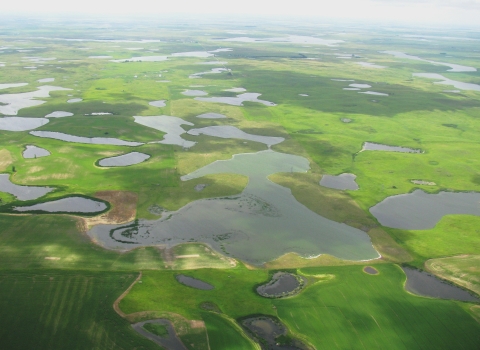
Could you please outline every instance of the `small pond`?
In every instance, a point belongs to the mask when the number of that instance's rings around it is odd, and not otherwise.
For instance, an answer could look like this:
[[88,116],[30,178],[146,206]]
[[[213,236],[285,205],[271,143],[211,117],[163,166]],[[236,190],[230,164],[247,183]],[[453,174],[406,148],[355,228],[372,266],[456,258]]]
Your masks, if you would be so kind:
[[206,187],[208,185],[204,184],[198,184],[194,186],[194,190],[198,192],[203,191]]
[[229,63],[225,61],[207,61],[205,62],[199,62],[196,64],[211,65],[225,65]]
[[235,42],[258,43],[263,43],[267,42],[274,43],[283,43],[306,44],[332,46],[344,42],[343,40],[331,39],[325,39],[316,37],[295,35],[289,35],[285,37],[262,38],[242,37],[237,37],[222,39],[218,39],[217,41]]
[[363,271],[368,274],[375,275],[377,275],[379,273],[378,270],[373,267],[369,266],[365,266],[367,267],[364,267]]
[[142,153],[136,152],[131,152],[123,155],[106,158],[99,160],[98,165],[104,167],[123,167],[137,164],[145,161],[150,158],[150,155]]
[[350,91],[358,91],[362,89],[358,88],[343,88],[343,90]]
[[58,132],[44,131],[31,131],[30,134],[34,136],[45,138],[57,139],[58,140],[76,143],[96,144],[107,145],[130,146],[138,146],[143,145],[143,143],[130,141],[127,141],[114,138],[92,137],[93,138],[86,137],[76,136]]
[[[178,337],[172,324],[169,320],[165,319],[153,319],[155,320],[150,320],[136,323],[132,324],[132,328],[138,333],[143,336],[151,340],[162,347],[169,350],[188,350],[186,348]],[[148,324],[157,324],[165,326],[168,332],[168,336],[158,336],[148,331],[143,327]]]
[[182,119],[177,117],[163,115],[161,116],[134,116],[134,121],[139,124],[164,132],[165,134],[162,141],[158,141],[158,143],[165,144],[179,145],[185,148],[189,148],[195,145],[197,143],[183,139],[180,135],[187,133],[180,125],[186,125],[192,126],[195,125]]
[[467,214],[480,216],[480,193],[474,192],[465,193],[449,192],[442,192],[435,194],[430,194],[418,189],[410,193],[392,196],[385,199],[381,202],[370,208],[370,212],[383,226],[402,229],[420,230],[433,228],[444,215],[455,214]]
[[20,87],[28,85],[28,83],[2,83],[4,84],[0,84],[0,90],[2,89],[6,89],[11,88]]
[[191,52],[184,52],[172,53],[171,56],[174,57],[190,57],[203,58],[207,58],[215,55],[206,51],[193,51]]
[[175,276],[176,280],[180,283],[193,288],[203,290],[210,290],[214,289],[214,286],[208,283],[198,279],[180,274]]
[[226,125],[222,126],[214,126],[206,127],[198,129],[189,129],[188,134],[197,136],[201,134],[222,138],[232,138],[248,140],[263,143],[270,147],[271,146],[283,142],[285,139],[282,137],[275,137],[256,135],[250,134],[243,131],[233,126]]
[[412,153],[422,153],[422,150],[418,149],[414,149],[405,147],[397,146],[392,146],[376,143],[368,142],[364,142],[363,146],[361,151],[387,151],[391,152]]
[[38,128],[48,123],[50,121],[45,118],[35,118],[13,117],[2,117],[0,120],[0,130],[11,131],[26,131]]
[[332,175],[323,175],[320,181],[320,185],[325,187],[342,190],[358,190],[359,186],[355,181],[356,175],[348,173],[344,173],[336,176]]
[[84,99],[80,98],[75,98],[67,100],[67,103],[75,103],[80,102]]
[[68,197],[57,200],[41,203],[29,206],[15,207],[14,208],[15,211],[21,212],[38,211],[54,213],[92,213],[101,212],[108,208],[105,203],[82,197],[72,196],[73,197]]
[[367,88],[371,88],[371,85],[367,84],[363,84],[353,83],[354,84],[349,84],[350,87],[355,88],[360,88],[358,89]]
[[32,145],[27,145],[25,150],[23,151],[22,155],[25,159],[34,158],[38,158],[48,156],[51,154],[49,151],[43,148]]
[[169,58],[166,56],[142,56],[140,57],[134,57],[126,59],[111,60],[109,61],[117,63],[132,62],[158,62],[165,61]]
[[355,62],[355,63],[364,67],[369,68],[382,69],[387,67],[368,62]]
[[475,91],[480,91],[480,85],[472,83],[466,83],[454,80],[447,78],[442,75],[434,73],[413,73],[412,75],[416,77],[418,77],[436,80],[441,80],[434,83],[435,84],[449,85],[453,86],[458,89],[464,90]]
[[209,119],[223,119],[228,117],[222,114],[216,113],[205,113],[203,114],[195,116],[198,118]]
[[290,296],[298,294],[305,285],[307,281],[302,276],[298,276],[290,273],[284,272],[276,272],[272,277],[272,279],[267,283],[256,288],[258,294],[264,297],[271,298],[278,298]]
[[156,100],[158,101],[153,101],[149,102],[149,105],[156,107],[165,107],[166,105],[166,100]]
[[230,71],[230,69],[224,68],[214,68],[209,71],[196,73],[190,75],[189,77],[192,78],[199,78],[204,75],[211,74],[219,74],[225,72]]
[[74,114],[70,112],[62,111],[55,111],[51,113],[46,115],[45,118],[59,118],[73,116]]
[[234,97],[196,97],[195,99],[199,101],[219,103],[222,103],[237,106],[243,106],[243,102],[249,101],[250,102],[256,102],[261,103],[267,106],[276,106],[276,104],[272,102],[258,99],[261,94],[257,93],[244,93]]
[[111,56],[103,55],[100,55],[96,56],[90,56],[87,58],[94,59],[108,59],[113,57]]
[[262,315],[264,316],[257,316],[244,319],[240,322],[242,326],[253,339],[262,344],[263,344],[262,349],[275,350],[300,350],[307,349],[309,348],[298,339],[294,339],[288,344],[280,343],[279,337],[288,333],[287,327],[277,319],[270,316]]
[[182,92],[183,95],[190,96],[204,96],[208,95],[208,93],[204,91],[200,90],[186,90]]
[[377,92],[371,91],[367,91],[363,92],[360,92],[358,93],[371,95],[382,96],[389,96],[388,94],[384,93]]
[[54,190],[54,188],[46,187],[17,185],[11,182],[9,178],[11,176],[8,174],[0,174],[0,191],[8,193],[14,196],[19,200],[33,200],[41,197]]
[[237,93],[245,92],[248,91],[244,88],[239,87],[237,88],[232,88],[223,90],[225,91]]
[[54,78],[45,78],[37,80],[39,83],[45,83],[52,82],[56,79]]
[[440,279],[433,275],[426,272],[406,267],[401,267],[407,276],[407,280],[405,285],[405,289],[413,294],[444,299],[451,299],[472,302],[479,302],[480,300],[465,290],[450,284]]

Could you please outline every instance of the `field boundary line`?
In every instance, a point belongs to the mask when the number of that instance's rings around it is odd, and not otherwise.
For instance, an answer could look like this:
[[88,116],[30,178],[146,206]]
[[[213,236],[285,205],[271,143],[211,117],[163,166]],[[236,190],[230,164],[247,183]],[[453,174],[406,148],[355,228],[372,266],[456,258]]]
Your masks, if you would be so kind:
[[117,298],[113,304],[113,308],[118,315],[126,319],[127,314],[126,314],[119,308],[119,304],[123,298],[127,295],[136,283],[141,279],[142,275],[142,271],[140,271],[138,276],[132,284]]

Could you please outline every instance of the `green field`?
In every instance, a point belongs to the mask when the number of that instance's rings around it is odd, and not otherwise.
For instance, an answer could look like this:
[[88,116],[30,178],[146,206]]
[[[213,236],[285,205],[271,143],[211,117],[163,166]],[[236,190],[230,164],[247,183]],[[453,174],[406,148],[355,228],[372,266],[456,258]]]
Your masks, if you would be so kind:
[[[435,84],[436,80],[414,77],[413,73],[436,73],[457,81],[480,85],[480,58],[474,42],[480,39],[477,32],[377,27],[316,23],[283,24],[277,21],[251,22],[217,20],[202,23],[148,20],[105,21],[105,28],[82,20],[26,21],[5,17],[0,27],[0,112],[9,94],[29,93],[46,84],[71,89],[36,98],[46,103],[17,110],[18,117],[41,118],[54,111],[70,111],[74,116],[54,118],[35,130],[65,133],[88,138],[104,137],[145,143],[136,147],[74,143],[33,136],[27,131],[9,131],[1,129],[8,113],[0,113],[0,173],[9,175],[15,185],[51,186],[55,190],[38,199],[23,201],[6,192],[0,192],[0,333],[0,349],[155,349],[160,347],[135,332],[129,324],[156,318],[170,318],[180,339],[188,349],[261,349],[261,345],[249,337],[239,324],[242,318],[253,315],[274,315],[289,328],[287,337],[297,338],[314,349],[480,349],[480,304],[420,297],[406,292],[401,264],[429,271],[478,295],[480,291],[480,215],[445,215],[432,230],[402,230],[381,226],[368,209],[389,197],[421,189],[426,192],[480,192],[480,92]],[[250,134],[286,138],[270,148],[275,151],[305,157],[311,165],[306,173],[273,173],[267,179],[290,190],[297,201],[320,216],[365,231],[382,258],[367,262],[343,260],[326,254],[305,259],[290,251],[255,268],[211,248],[199,238],[171,247],[166,243],[121,250],[105,249],[85,232],[95,224],[127,225],[162,218],[197,200],[239,195],[250,181],[237,173],[221,173],[182,182],[181,177],[219,160],[231,159],[234,154],[267,151],[268,145],[250,140],[188,135],[189,129],[230,125]],[[109,201],[108,212],[97,215],[16,214],[13,207],[40,203],[74,195]],[[308,279],[307,287],[297,296],[281,299],[261,298],[254,290],[279,270],[297,273]],[[134,122],[134,116],[165,115],[184,119],[182,139],[197,142],[190,148],[161,142],[167,133]],[[182,93],[186,90],[202,90],[210,97],[235,97],[244,92],[262,94],[257,98],[277,104],[269,107],[252,101],[237,105],[203,102]],[[282,38],[291,35],[344,41],[329,47],[314,43],[218,41],[241,36],[256,38]],[[146,162],[124,167],[99,167],[99,159],[140,151],[151,156]],[[323,175],[355,174],[359,190],[335,190],[318,185]],[[401,51],[428,60],[474,67],[477,71],[453,72],[445,65],[398,58],[381,51]],[[361,151],[364,141],[420,149],[421,153]],[[195,289],[176,282],[178,273],[197,278],[215,286],[209,291]],[[42,147],[51,153],[48,157],[22,158],[27,144]],[[109,60],[145,56],[168,56],[167,60],[116,63]],[[221,119],[196,118],[202,113],[218,113],[227,116]],[[361,90],[343,90],[353,83],[371,85]],[[371,276],[361,270],[369,264],[381,273]],[[192,75],[215,68],[229,69],[216,74]],[[405,33],[424,35],[429,40],[415,41]],[[363,67],[361,61],[387,67],[382,69]],[[165,99],[166,107],[154,107],[148,103]],[[149,325],[151,332],[164,334],[165,329]],[[7,83],[25,83],[29,85],[3,88]],[[383,93],[389,96],[360,94],[366,91]],[[54,77],[54,82],[42,83],[37,80]],[[67,103],[71,98],[82,98],[80,103]],[[411,180],[422,180],[431,184],[417,185]],[[266,243],[251,250],[270,249]],[[198,225],[204,225],[210,218],[200,218]],[[302,248],[302,237],[298,237],[297,246]],[[189,52],[185,57],[172,54]]]

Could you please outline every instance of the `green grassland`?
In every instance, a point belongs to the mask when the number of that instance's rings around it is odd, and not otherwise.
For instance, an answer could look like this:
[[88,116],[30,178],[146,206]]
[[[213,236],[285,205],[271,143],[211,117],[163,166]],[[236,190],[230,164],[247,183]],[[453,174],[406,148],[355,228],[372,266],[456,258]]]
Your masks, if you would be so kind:
[[[56,81],[47,84],[72,89],[52,92],[42,105],[18,110],[18,117],[42,117],[54,111],[70,111],[73,117],[54,118],[37,130],[54,131],[87,137],[110,137],[146,143],[137,147],[82,144],[35,137],[26,132],[0,131],[0,168],[16,184],[55,187],[54,191],[37,200],[22,202],[0,191],[0,309],[5,310],[0,329],[0,348],[150,349],[158,346],[136,334],[127,323],[157,317],[170,317],[188,349],[259,349],[238,325],[237,319],[254,314],[274,315],[287,325],[290,333],[318,349],[375,348],[414,349],[480,348],[479,305],[412,296],[403,290],[405,276],[395,263],[404,263],[428,270],[478,293],[478,257],[480,217],[467,215],[448,215],[430,230],[403,230],[381,227],[367,209],[390,196],[410,192],[418,188],[430,193],[442,191],[480,191],[480,95],[477,91],[443,92],[453,87],[411,75],[418,72],[438,73],[455,80],[480,84],[480,66],[472,42],[444,39],[420,43],[381,29],[335,27],[343,34],[325,33],[325,38],[345,40],[336,47],[280,43],[250,43],[219,41],[215,39],[241,36],[227,33],[233,25],[180,26],[170,23],[145,22],[141,30],[128,22],[113,24],[117,30],[109,32],[109,39],[132,40],[128,42],[92,41],[106,36],[103,29],[70,24],[12,22],[9,18],[2,25],[0,61],[0,83],[28,82],[27,86],[0,90],[2,94],[29,92],[44,84],[36,80],[51,77]],[[256,152],[268,149],[263,143],[183,134],[184,139],[197,142],[191,149],[149,142],[162,140],[164,133],[135,123],[133,116],[174,115],[194,124],[183,129],[229,124],[253,134],[286,138],[271,149],[308,158],[311,168],[307,173],[272,174],[268,179],[290,189],[297,200],[317,214],[366,231],[383,258],[373,262],[381,274],[374,276],[362,272],[364,262],[348,262],[324,255],[308,260],[289,252],[259,269],[250,269],[201,244],[183,244],[169,250],[164,247],[144,247],[121,253],[100,248],[83,232],[81,218],[67,215],[11,215],[11,206],[32,204],[76,194],[94,197],[98,191],[129,191],[138,195],[136,218],[159,219],[152,208],[176,210],[195,200],[238,194],[246,187],[248,178],[234,174],[219,174],[182,182],[180,177],[217,160],[230,159],[234,154]],[[296,297],[279,300],[263,299],[255,293],[255,286],[267,281],[273,270],[287,268],[307,276],[311,284]],[[246,101],[243,106],[201,102],[182,94],[185,89],[200,89],[212,96],[236,96],[226,90],[235,87],[262,94],[259,98],[278,104],[274,108]],[[312,27],[304,25],[286,28],[269,23],[247,28],[252,37],[265,38],[289,35],[312,35]],[[360,188],[356,191],[339,191],[318,186],[323,174],[337,175],[346,172],[355,173]],[[151,155],[148,161],[124,168],[103,168],[96,165],[100,159],[135,151]],[[397,58],[380,52],[393,49],[426,59],[478,67],[478,72],[453,73],[445,66]],[[366,141],[423,150],[418,154],[360,151]],[[174,277],[180,272],[215,285],[213,291],[201,291],[179,284]],[[136,283],[120,304],[129,321],[113,312],[112,302],[132,283],[138,271],[143,271],[142,283]],[[117,60],[141,56],[169,56],[166,61],[116,63],[88,56],[107,55]],[[233,48],[208,58],[171,57],[174,52],[213,50],[226,47]],[[22,152],[30,144],[50,150],[49,158],[23,159]],[[342,90],[352,82],[372,85],[368,90],[390,94],[377,96]],[[222,66],[232,70],[191,80],[190,75]],[[225,119],[200,119],[195,116],[208,112],[225,114]],[[357,61],[373,62],[388,68],[374,69],[358,66]],[[38,62],[27,61],[29,56],[53,57],[57,60]],[[206,328],[193,328],[187,320],[203,320]],[[167,100],[164,108],[149,106],[153,100]],[[228,61],[226,65],[200,65],[209,60]],[[411,180],[433,181],[435,186],[415,185]],[[339,59],[341,52],[362,58]],[[79,103],[66,103],[69,98],[83,98]],[[161,42],[134,42],[140,39],[155,39]],[[207,186],[200,192],[194,189],[199,183]],[[67,41],[48,38],[81,39],[86,41]],[[207,301],[214,311],[200,307]],[[16,47],[34,50],[28,53],[18,51]],[[355,79],[348,83],[331,79]],[[313,28],[320,34],[325,27]],[[101,112],[112,115],[86,115]],[[34,65],[36,70],[22,68]]]

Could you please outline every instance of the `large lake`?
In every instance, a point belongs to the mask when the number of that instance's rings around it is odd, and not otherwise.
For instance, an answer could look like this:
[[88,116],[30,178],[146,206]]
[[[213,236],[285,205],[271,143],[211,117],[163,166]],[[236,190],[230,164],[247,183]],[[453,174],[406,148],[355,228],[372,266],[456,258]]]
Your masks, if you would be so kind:
[[242,193],[236,196],[199,200],[189,204],[177,211],[165,214],[160,220],[139,220],[138,226],[133,223],[126,225],[99,225],[92,228],[87,234],[105,248],[126,250],[142,246],[163,244],[170,246],[187,242],[205,242],[217,250],[252,264],[259,265],[272,260],[288,252],[295,252],[304,257],[313,257],[323,254],[330,254],[339,258],[351,260],[365,260],[377,258],[379,255],[372,245],[369,237],[365,232],[344,224],[329,220],[311,211],[294,198],[290,190],[267,180],[268,175],[280,172],[306,172],[309,168],[308,160],[302,157],[267,150],[255,153],[235,155],[231,160],[216,161],[192,173],[182,177],[183,182],[211,174],[232,173],[248,176],[249,180],[248,185]]

